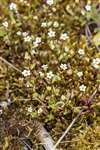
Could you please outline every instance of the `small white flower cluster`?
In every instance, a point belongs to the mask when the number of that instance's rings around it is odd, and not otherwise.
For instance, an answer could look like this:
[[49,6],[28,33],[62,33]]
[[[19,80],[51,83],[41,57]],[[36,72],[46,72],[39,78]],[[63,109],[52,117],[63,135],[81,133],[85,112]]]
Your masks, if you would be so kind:
[[58,21],[53,21],[55,22],[50,21],[48,22],[43,22],[41,23],[41,27],[46,28],[46,27],[50,27],[52,24],[54,28],[60,27],[59,26],[59,25]]
[[[29,34],[28,32],[23,32],[22,34],[24,38],[25,43],[26,42],[30,42],[32,39],[32,38]],[[20,31],[19,34],[20,36]],[[17,33],[18,35],[18,32]]]
[[52,79],[54,76],[53,72],[51,71],[50,70],[47,74],[47,78],[50,79]]
[[18,11],[17,10],[17,5],[16,4],[12,2],[12,4],[11,2],[9,6],[10,10]]
[[68,68],[67,64],[61,64],[60,67],[63,71],[64,70],[68,69]]
[[41,37],[36,37],[35,41],[33,41],[33,43],[34,47],[38,47],[38,46],[41,42]]
[[91,11],[91,5],[87,4],[85,7],[86,11]]
[[46,27],[50,27],[52,25],[52,21],[48,21],[50,22],[43,22],[41,23],[41,27],[46,28]]
[[78,50],[78,54],[81,55],[85,55],[85,53],[84,49],[79,48],[81,49]]
[[55,30],[54,32],[51,28],[48,33],[48,35],[50,38],[55,37]]
[[100,67],[100,58],[95,58],[94,60],[93,58],[92,65],[95,69],[99,69]]
[[46,0],[46,3],[51,6],[52,5],[54,4],[54,0]]
[[83,72],[81,71],[79,72],[77,72],[77,76],[80,77],[84,76],[83,75]]
[[63,32],[60,36],[60,40],[65,40],[69,38],[68,34],[65,32],[64,34]]
[[86,87],[83,83],[82,86],[81,84],[79,88],[81,92],[85,92],[86,88]]
[[9,22],[5,21],[1,24],[6,28],[8,28],[8,23]]
[[31,73],[30,70],[24,70],[23,69],[22,74],[24,77],[30,76]]

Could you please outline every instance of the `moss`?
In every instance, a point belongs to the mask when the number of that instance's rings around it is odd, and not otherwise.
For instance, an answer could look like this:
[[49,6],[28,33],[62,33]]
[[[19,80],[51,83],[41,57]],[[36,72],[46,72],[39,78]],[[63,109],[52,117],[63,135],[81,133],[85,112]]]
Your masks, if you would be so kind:
[[[6,1],[1,0],[0,3],[1,12],[0,21],[0,80],[1,78],[0,87],[0,148],[4,150],[8,148],[10,150],[14,145],[14,149],[20,149],[26,145],[20,139],[26,136],[31,139],[33,145],[33,149],[43,149],[37,140],[36,141],[33,122],[36,119],[44,123],[44,126],[49,128],[49,131],[54,139],[57,140],[75,117],[81,108],[85,108],[85,110],[64,140],[58,148],[62,148],[64,150],[78,150],[91,150],[89,149],[98,150],[100,146],[99,141],[100,136],[99,127],[100,121],[99,117],[100,111],[100,98],[99,94],[100,88],[99,84],[100,80],[100,61],[99,40],[97,41],[100,35],[100,27],[97,22],[100,18],[98,7],[99,7],[99,0],[94,1],[90,0],[88,1],[80,0],[55,0],[53,5],[46,4],[46,1],[38,0],[22,1],[12,0],[14,1],[4,0]],[[97,88],[98,91],[92,103],[90,109],[86,104],[87,100]],[[7,102],[7,107],[1,107],[2,102]],[[91,11],[86,10],[86,5],[90,5]],[[21,134],[13,134],[14,131],[17,131]],[[32,108],[31,112],[28,112],[28,107]],[[93,24],[89,25],[92,20]],[[60,67],[65,65],[67,67]],[[44,64],[46,67],[42,68]],[[88,31],[86,27],[89,27]],[[60,38],[62,34],[63,38]],[[67,35],[67,37],[63,36]]]

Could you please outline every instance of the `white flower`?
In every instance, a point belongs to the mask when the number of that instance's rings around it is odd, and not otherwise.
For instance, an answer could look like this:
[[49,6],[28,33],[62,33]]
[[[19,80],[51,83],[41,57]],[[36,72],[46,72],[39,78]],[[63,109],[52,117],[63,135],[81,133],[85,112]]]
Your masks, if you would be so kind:
[[22,75],[25,77],[30,76],[31,72],[30,74],[30,70],[23,70]]
[[79,71],[81,72],[77,72],[78,77],[82,77],[83,76],[83,72]]
[[92,65],[93,67],[97,69],[99,69],[100,67],[100,58],[95,58],[94,60],[93,58]]
[[38,114],[41,114],[43,111],[44,110],[40,107],[38,110]]
[[24,41],[26,42],[30,42],[32,40],[31,36],[27,35],[29,36],[24,37]]
[[61,69],[66,70],[68,68],[67,64],[61,64],[60,67]]
[[81,49],[78,50],[78,54],[80,55],[84,55],[85,53],[84,49],[79,48]]
[[21,31],[18,31],[16,34],[19,36],[22,34]]
[[28,35],[29,33],[28,32],[24,32],[22,33],[23,37],[29,36]]
[[34,15],[36,16],[33,16],[34,21],[35,20],[38,20],[38,16]]
[[32,113],[33,109],[32,110],[32,106],[31,106],[27,108],[27,111],[30,113]]
[[91,11],[91,5],[86,5],[85,7],[86,11]]
[[66,46],[64,49],[65,52],[68,52],[69,51],[69,47]]
[[0,105],[2,108],[6,108],[8,106],[8,102],[4,101],[2,101],[1,103],[0,101]]
[[47,22],[42,22],[41,27],[45,28],[46,26],[47,28]]
[[39,46],[39,44],[34,41],[33,42],[33,47],[35,48]]
[[55,31],[53,31],[50,29],[48,33],[48,35],[51,39],[51,37],[55,37]]
[[15,10],[16,12],[17,8],[17,5],[16,4],[12,2],[9,6],[10,10]]
[[35,41],[33,41],[33,43],[34,47],[38,47],[41,42],[41,37],[36,37]]
[[53,24],[53,25],[55,28],[59,27],[59,24],[56,20]]
[[47,23],[47,24],[49,28],[52,24],[52,21],[50,21]]
[[37,44],[41,43],[41,37],[36,37],[35,42],[35,43],[39,43]]
[[85,92],[86,88],[87,87],[83,84],[79,87],[80,91]]
[[64,96],[63,94],[61,97],[61,100],[65,100],[66,98],[65,94]]
[[44,77],[44,73],[40,71],[39,73],[41,78],[42,77],[43,78]]
[[30,87],[30,83],[28,81],[26,84],[26,87],[30,88],[28,87]]
[[66,33],[62,33],[60,37],[60,40],[65,40],[69,38],[68,34]]
[[55,0],[46,0],[46,3],[51,6],[52,4],[53,6],[54,1]]
[[33,54],[34,56],[37,52],[33,49],[31,51],[32,56]]
[[8,28],[8,22],[6,21],[1,24],[6,28]]
[[50,79],[52,79],[54,76],[53,72],[51,71],[50,70],[47,74],[47,78]]
[[46,64],[42,65],[42,68],[45,70],[49,69],[48,68],[48,66],[49,65]]

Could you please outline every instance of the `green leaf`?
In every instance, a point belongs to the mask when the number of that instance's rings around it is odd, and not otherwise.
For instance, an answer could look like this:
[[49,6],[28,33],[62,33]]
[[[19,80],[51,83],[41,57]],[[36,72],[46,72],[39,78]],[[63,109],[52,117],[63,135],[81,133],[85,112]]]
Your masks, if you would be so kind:
[[93,41],[96,46],[99,46],[100,44],[100,32],[99,32],[94,36]]
[[32,118],[36,118],[38,115],[38,113],[36,112],[32,112],[31,114]]
[[4,37],[6,34],[6,32],[3,27],[0,27],[0,37]]

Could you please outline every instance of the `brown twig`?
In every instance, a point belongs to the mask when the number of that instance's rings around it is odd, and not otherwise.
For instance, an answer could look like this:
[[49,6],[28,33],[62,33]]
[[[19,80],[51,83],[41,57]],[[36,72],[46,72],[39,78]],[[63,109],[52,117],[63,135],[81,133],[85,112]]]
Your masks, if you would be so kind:
[[43,126],[40,122],[36,121],[35,124],[36,129],[37,131],[36,130],[37,137],[39,140],[43,145],[45,149],[46,150],[57,150],[54,146],[54,142],[51,136],[50,135]]
[[57,142],[54,147],[55,148],[60,144],[62,140],[66,135],[72,127],[82,113],[84,109],[83,109],[81,110],[80,110],[76,117],[75,117],[71,123],[62,135]]
[[2,57],[0,57],[1,62],[2,61],[9,66],[15,70],[20,73],[22,73],[21,70],[20,70],[17,68],[12,64]]
[[[85,109],[81,109],[77,115],[73,120],[71,123],[62,135],[57,142],[54,147],[55,148],[60,144],[62,140],[70,130],[73,126],[74,124],[78,119],[84,110]],[[96,89],[93,94],[92,94],[88,100],[88,104],[89,102],[91,104],[93,100],[93,99],[95,96],[97,92],[97,89]]]

